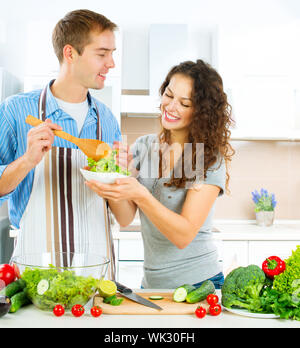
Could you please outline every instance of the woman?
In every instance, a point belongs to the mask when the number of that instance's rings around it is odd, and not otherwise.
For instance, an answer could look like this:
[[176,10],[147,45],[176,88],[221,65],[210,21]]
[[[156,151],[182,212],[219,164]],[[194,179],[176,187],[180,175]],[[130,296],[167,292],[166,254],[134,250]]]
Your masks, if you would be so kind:
[[[227,170],[227,166],[234,152],[229,142],[231,120],[231,110],[224,92],[222,80],[216,71],[202,60],[195,62],[185,62],[171,69],[160,89],[161,101],[161,133],[144,136],[137,140],[132,151],[133,162],[138,172],[137,178],[132,177],[118,180],[114,185],[104,185],[93,181],[86,184],[102,197],[108,199],[111,210],[121,226],[127,226],[133,220],[138,208],[141,221],[141,229],[144,245],[144,276],[142,288],[175,288],[186,283],[200,286],[203,281],[211,278],[217,289],[223,285],[224,277],[218,259],[217,250],[212,240],[212,221],[216,199],[223,194],[228,187],[229,176]],[[204,153],[200,148],[204,143]],[[198,163],[202,163],[202,172]]]

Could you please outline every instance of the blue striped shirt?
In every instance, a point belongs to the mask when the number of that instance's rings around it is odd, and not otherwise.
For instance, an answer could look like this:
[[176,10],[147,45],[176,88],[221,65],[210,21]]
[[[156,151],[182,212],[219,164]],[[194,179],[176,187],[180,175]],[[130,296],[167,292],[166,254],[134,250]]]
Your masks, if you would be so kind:
[[[26,153],[27,145],[27,134],[31,127],[24,122],[28,115],[32,115],[38,118],[38,106],[41,89],[27,93],[23,93],[7,98],[4,102],[0,104],[0,178],[8,165]],[[102,131],[102,140],[112,145],[114,141],[121,141],[122,139],[118,122],[108,107],[92,97],[89,104],[89,110],[82,129],[80,135],[78,134],[77,123],[73,118],[60,109],[48,85],[46,108],[46,118],[59,125],[67,132],[74,136],[89,139],[96,139],[97,125],[97,113],[96,104],[99,112]],[[19,225],[22,216],[28,203],[32,189],[34,174],[33,169],[18,186],[14,191],[7,195],[0,198],[0,206],[8,199],[8,204],[10,223],[18,229]],[[77,146],[61,138],[55,137],[53,146],[78,149]]]

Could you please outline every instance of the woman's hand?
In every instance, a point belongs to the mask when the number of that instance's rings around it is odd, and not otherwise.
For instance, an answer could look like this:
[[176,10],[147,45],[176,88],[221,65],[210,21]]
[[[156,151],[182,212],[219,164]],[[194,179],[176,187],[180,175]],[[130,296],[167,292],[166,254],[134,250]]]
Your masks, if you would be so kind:
[[135,202],[138,206],[138,202],[142,200],[148,196],[151,193],[133,177],[126,178],[119,179],[118,178],[114,184],[103,184],[99,182],[94,180],[86,182],[86,185],[96,193],[103,198],[116,202],[122,201],[126,200]]
[[122,169],[126,169],[130,171],[130,167],[133,159],[133,156],[131,152],[130,151],[129,146],[124,144],[120,142],[114,142],[113,146],[113,150],[117,150],[116,161],[117,165],[119,165]]

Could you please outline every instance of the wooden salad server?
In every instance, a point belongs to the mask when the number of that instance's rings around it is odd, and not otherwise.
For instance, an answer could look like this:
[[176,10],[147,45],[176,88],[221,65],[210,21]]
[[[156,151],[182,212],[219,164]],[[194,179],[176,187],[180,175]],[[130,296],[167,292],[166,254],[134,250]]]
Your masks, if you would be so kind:
[[[78,146],[78,148],[89,158],[91,158],[98,162],[100,159],[108,157],[112,151],[111,147],[106,143],[102,141],[94,139],[83,139],[75,137],[63,131],[59,131],[55,130],[54,132],[55,136],[57,136],[68,141],[69,141]],[[30,115],[25,119],[26,123],[34,127],[38,126],[44,122]]]

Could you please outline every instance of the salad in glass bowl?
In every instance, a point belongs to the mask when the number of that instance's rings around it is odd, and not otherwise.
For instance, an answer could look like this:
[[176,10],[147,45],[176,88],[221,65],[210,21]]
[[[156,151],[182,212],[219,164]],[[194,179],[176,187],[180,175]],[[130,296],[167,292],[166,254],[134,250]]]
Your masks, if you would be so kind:
[[67,310],[71,310],[73,306],[79,304],[83,306],[87,304],[92,297],[96,294],[100,281],[104,279],[110,261],[106,258],[99,255],[74,253],[44,253],[40,254],[30,254],[22,256],[16,256],[11,261],[15,269],[17,269],[19,275],[26,283],[26,292],[27,296],[34,305],[41,310],[50,311],[57,305],[61,305]]
[[88,158],[88,166],[80,170],[82,174],[87,181],[94,180],[107,184],[113,184],[117,178],[124,178],[129,176],[132,174],[127,170],[122,168],[116,164],[116,160],[117,150],[112,150],[111,155],[98,161]]

